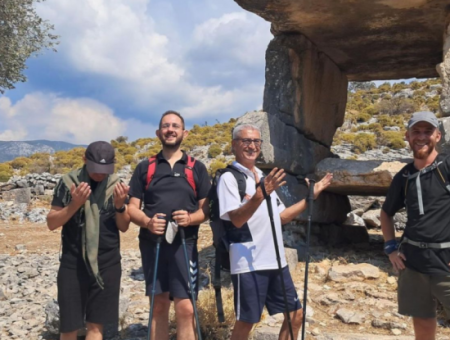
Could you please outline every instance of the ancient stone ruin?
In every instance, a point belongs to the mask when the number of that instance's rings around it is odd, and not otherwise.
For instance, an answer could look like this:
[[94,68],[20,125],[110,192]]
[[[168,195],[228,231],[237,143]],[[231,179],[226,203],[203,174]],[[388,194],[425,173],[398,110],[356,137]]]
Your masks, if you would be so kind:
[[[328,171],[334,171],[335,180],[329,191],[316,202],[314,218],[315,223],[343,224],[351,207],[346,195],[384,195],[394,174],[405,164],[406,160],[390,163],[379,161],[354,161],[333,158],[330,148],[336,129],[343,124],[347,97],[348,81],[363,81],[397,79],[441,77],[443,85],[440,104],[443,117],[450,116],[450,29],[449,2],[442,0],[375,0],[345,1],[323,0],[234,0],[243,8],[254,13],[271,22],[271,31],[274,36],[266,51],[266,81],[264,95],[263,112],[248,113],[240,120],[256,122],[262,128],[264,143],[261,159],[263,168],[282,167],[290,172],[289,191],[285,190],[283,199],[289,204],[305,194],[306,188],[298,184],[295,176],[316,174],[318,178]],[[443,121],[443,130],[448,123]],[[442,139],[447,143],[448,136]]]

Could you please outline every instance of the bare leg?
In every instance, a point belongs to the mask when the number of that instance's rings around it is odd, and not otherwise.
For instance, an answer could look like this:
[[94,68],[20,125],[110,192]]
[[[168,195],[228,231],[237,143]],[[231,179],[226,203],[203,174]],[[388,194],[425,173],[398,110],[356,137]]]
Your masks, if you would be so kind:
[[298,338],[298,335],[302,325],[303,315],[303,309],[298,310],[290,313],[291,322],[294,338],[295,339],[291,339],[290,336],[289,328],[286,313],[283,315],[285,316],[284,321],[281,328],[279,336],[279,340],[293,340]]
[[252,329],[254,324],[241,321],[236,321],[234,327],[231,338],[230,340],[247,340]]
[[413,318],[413,322],[415,334],[415,339],[418,340],[435,340],[436,330],[436,326],[437,322],[436,318]]
[[154,305],[152,325],[152,329],[151,340],[169,340],[169,311],[171,302],[169,298],[169,292],[159,294],[154,297]]
[[192,302],[190,299],[184,299],[174,298],[175,306],[175,310],[177,325],[177,340],[195,340],[196,338],[195,332],[196,332],[195,320]]
[[86,336],[86,340],[102,340],[103,338],[102,333],[103,335],[103,325],[94,323],[86,322],[87,333]]

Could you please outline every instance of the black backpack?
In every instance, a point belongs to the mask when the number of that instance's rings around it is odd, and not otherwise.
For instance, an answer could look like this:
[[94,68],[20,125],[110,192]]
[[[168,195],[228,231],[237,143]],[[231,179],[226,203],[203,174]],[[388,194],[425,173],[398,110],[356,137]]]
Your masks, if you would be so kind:
[[231,172],[237,181],[239,193],[241,200],[243,199],[246,194],[246,180],[247,176],[242,172],[231,165],[229,165],[225,168],[217,170],[212,182],[211,189],[208,196],[210,209],[210,223],[213,235],[213,244],[215,248],[215,267],[214,271],[213,284],[215,291],[218,318],[219,322],[225,322],[221,293],[221,286],[220,273],[221,269],[230,271],[229,248],[230,243],[228,239],[227,232],[231,227],[229,222],[224,221],[220,219],[220,210],[217,192],[217,185],[220,178],[224,173]]

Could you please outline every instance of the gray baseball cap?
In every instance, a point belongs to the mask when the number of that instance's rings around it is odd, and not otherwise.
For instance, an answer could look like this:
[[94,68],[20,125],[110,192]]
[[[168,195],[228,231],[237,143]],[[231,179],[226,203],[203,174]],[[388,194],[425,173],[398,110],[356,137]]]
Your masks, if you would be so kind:
[[433,112],[425,111],[421,111],[419,112],[415,112],[412,116],[408,123],[408,129],[415,125],[416,123],[424,121],[432,125],[436,128],[440,125],[437,118]]
[[115,158],[115,151],[111,144],[107,142],[103,141],[98,141],[90,144],[87,148],[85,153],[86,163],[86,167],[89,173],[110,174],[114,174]]

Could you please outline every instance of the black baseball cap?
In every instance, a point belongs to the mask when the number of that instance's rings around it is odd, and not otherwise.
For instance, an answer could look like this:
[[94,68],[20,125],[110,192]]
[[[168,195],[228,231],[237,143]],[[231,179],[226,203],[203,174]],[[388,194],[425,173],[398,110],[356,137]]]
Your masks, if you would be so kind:
[[85,154],[87,171],[90,173],[109,174],[114,174],[115,155],[115,151],[111,144],[107,142],[103,141],[98,141],[90,144],[87,148]]

